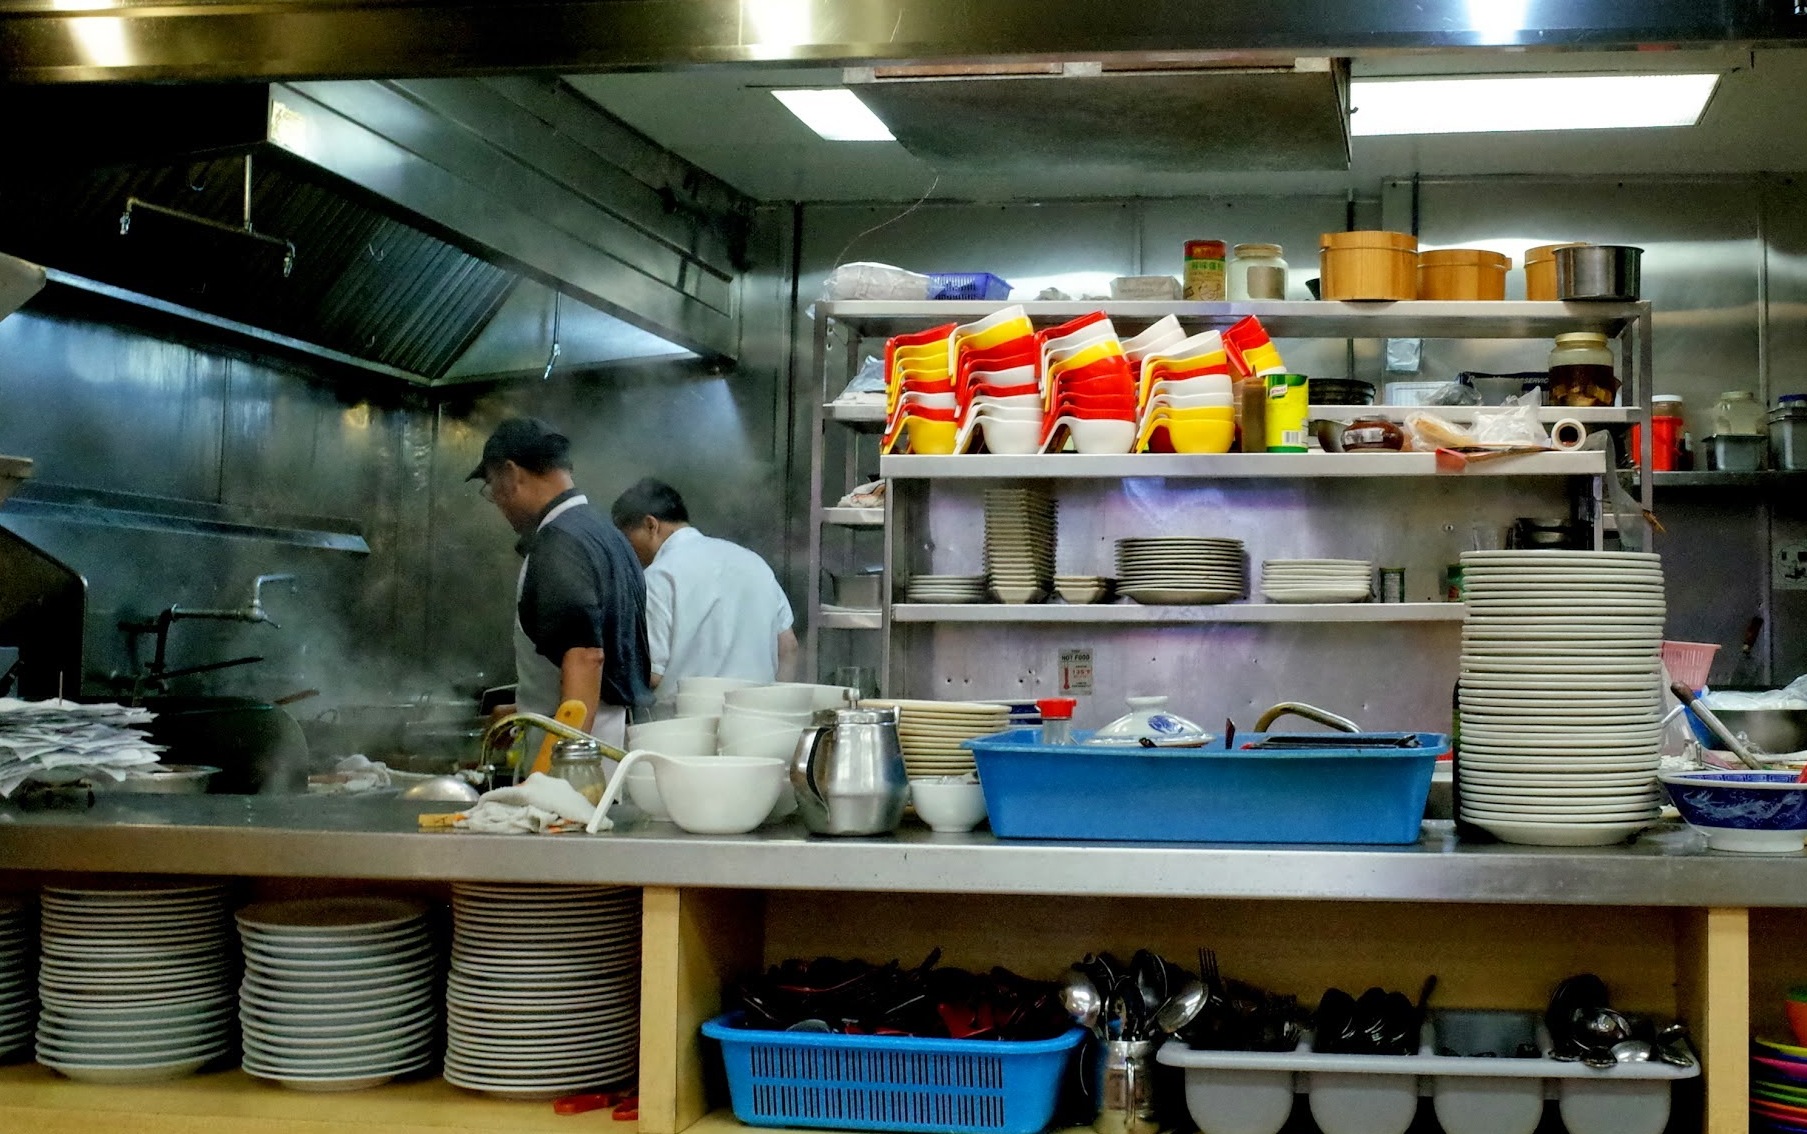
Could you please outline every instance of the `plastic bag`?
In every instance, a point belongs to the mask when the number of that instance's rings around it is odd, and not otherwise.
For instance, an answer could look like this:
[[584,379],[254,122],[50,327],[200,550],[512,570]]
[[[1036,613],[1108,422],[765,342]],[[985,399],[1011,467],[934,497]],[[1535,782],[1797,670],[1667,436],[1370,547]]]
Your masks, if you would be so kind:
[[1550,437],[1539,419],[1536,406],[1478,408],[1469,430],[1475,437],[1478,444],[1492,446],[1535,447],[1550,447]]
[[866,394],[883,395],[886,391],[886,380],[881,359],[874,356],[866,356],[853,377],[837,398],[837,402],[847,400],[853,395]]
[[886,300],[915,301],[926,300],[930,293],[930,277],[890,265],[873,262],[855,262],[837,267],[825,277],[821,294],[822,300]]
[[1807,710],[1807,675],[1802,675],[1784,688],[1759,692],[1709,692],[1702,699],[1708,708],[1734,710],[1765,709]]

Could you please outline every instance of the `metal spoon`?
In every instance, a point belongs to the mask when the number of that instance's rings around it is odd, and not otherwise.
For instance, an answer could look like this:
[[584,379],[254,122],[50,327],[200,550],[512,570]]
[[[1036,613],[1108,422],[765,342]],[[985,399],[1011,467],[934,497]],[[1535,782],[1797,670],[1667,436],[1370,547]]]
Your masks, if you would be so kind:
[[1062,1006],[1076,1023],[1096,1033],[1100,1016],[1103,1010],[1103,998],[1094,983],[1083,974],[1075,970],[1070,970],[1064,975],[1060,993]]
[[1629,1040],[1616,1044],[1611,1049],[1611,1053],[1615,1061],[1621,1064],[1650,1062],[1656,1053],[1652,1044],[1639,1040]]
[[803,1033],[832,1033],[833,1029],[827,1022],[819,1019],[803,1019],[788,1026],[784,1031]]
[[1196,1018],[1206,1005],[1209,995],[1203,984],[1197,981],[1188,981],[1156,1011],[1154,1022],[1158,1029],[1166,1035],[1172,1035],[1184,1028]]

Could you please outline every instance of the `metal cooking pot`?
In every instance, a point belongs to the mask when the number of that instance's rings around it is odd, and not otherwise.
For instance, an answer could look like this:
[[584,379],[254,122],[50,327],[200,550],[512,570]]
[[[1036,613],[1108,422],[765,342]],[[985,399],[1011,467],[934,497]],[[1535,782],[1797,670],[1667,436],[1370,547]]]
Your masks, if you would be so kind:
[[1642,249],[1637,247],[1608,245],[1571,245],[1554,249],[1557,296],[1558,300],[1598,300],[1627,301],[1640,299]]
[[[1747,740],[1750,746],[1766,754],[1779,755],[1807,750],[1807,710],[1775,709],[1759,709],[1739,710],[1713,707],[1713,713],[1732,733]],[[1710,748],[1720,749],[1721,745],[1690,712],[1690,722],[1697,736]]]

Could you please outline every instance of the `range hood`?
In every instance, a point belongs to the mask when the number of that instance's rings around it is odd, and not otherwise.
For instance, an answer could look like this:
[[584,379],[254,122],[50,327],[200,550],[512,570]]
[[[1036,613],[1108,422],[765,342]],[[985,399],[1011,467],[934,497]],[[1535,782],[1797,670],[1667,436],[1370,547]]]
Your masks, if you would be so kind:
[[731,190],[696,170],[642,160],[630,175],[607,142],[622,127],[555,83],[537,80],[441,80],[409,84],[369,82],[280,85],[13,88],[0,91],[15,159],[0,176],[0,250],[47,265],[52,284],[97,293],[427,386],[541,373],[556,352],[559,367],[590,367],[628,360],[731,356],[736,337],[732,287],[748,209]]
[[44,269],[37,265],[13,256],[0,253],[0,319],[16,310],[43,288],[46,280]]

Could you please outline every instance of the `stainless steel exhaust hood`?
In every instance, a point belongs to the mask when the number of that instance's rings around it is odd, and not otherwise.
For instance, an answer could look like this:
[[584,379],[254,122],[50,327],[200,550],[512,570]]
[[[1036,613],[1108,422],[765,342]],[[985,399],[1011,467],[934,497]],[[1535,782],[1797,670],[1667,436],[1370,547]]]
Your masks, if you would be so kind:
[[0,177],[0,248],[50,266],[54,280],[425,385],[542,373],[556,336],[560,367],[591,367],[628,359],[731,356],[737,339],[733,288],[749,208],[737,193],[647,142],[555,82],[535,79],[192,87],[0,88],[0,108],[17,127],[9,141],[18,157]]
[[0,319],[19,308],[44,286],[46,278],[44,270],[37,265],[0,252]]

